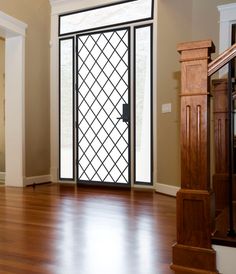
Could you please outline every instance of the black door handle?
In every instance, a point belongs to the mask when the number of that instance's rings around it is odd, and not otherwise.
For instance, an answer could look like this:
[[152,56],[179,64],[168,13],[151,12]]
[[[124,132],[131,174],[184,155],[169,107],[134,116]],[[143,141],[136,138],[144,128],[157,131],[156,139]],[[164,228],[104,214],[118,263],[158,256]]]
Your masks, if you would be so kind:
[[130,116],[129,105],[127,104],[123,104],[123,109],[122,107],[123,112],[121,116],[121,117],[116,118],[119,120],[123,120],[123,122],[129,122],[130,118]]

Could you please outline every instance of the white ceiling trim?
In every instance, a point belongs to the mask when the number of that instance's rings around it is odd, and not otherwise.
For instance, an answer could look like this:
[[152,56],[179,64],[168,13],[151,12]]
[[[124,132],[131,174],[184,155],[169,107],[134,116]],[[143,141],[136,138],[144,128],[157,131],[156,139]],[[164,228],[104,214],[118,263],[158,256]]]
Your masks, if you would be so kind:
[[51,7],[51,13],[54,14],[58,14],[70,11],[72,11],[79,8],[80,5],[83,0],[49,0]]
[[232,21],[236,19],[236,14],[235,16],[236,8],[236,3],[231,3],[233,4],[222,5],[218,6],[218,10],[220,13],[220,22],[227,21]]
[[232,4],[219,5],[218,8],[219,11],[226,10],[234,8],[235,10],[236,6],[236,3],[230,3]]
[[118,2],[121,0],[49,0],[51,7],[51,11],[52,15],[57,15],[63,13],[75,11],[81,9],[98,6],[105,4],[116,3],[114,2]]
[[[19,35],[25,36],[27,27],[27,24],[12,17],[0,11],[0,26],[4,26],[4,33],[6,37],[18,35],[21,34]],[[2,31],[2,27],[0,27],[0,31]]]
[[49,0],[49,1],[51,5],[52,6],[57,5],[63,2],[69,2],[72,0],[67,1],[69,0]]

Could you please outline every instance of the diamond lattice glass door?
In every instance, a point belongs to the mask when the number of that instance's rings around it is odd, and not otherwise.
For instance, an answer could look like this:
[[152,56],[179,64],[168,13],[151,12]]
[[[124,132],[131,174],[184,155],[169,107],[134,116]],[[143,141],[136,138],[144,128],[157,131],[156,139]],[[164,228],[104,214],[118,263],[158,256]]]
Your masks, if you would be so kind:
[[77,132],[77,143],[78,147],[77,177],[79,183],[100,183],[130,185],[130,167],[129,163],[130,153],[129,141],[130,137],[129,117],[130,113],[129,102],[129,28],[110,31],[106,31],[80,35],[77,36],[77,83],[78,87],[77,100],[77,119],[78,123]]

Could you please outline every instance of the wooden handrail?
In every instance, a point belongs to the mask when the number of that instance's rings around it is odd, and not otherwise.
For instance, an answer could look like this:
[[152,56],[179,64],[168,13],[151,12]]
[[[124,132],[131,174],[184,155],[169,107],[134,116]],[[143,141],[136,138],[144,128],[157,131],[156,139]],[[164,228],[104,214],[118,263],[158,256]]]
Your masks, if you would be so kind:
[[226,50],[221,54],[213,61],[209,63],[208,68],[208,76],[210,76],[216,72],[231,60],[235,57],[236,57],[236,44],[235,44]]

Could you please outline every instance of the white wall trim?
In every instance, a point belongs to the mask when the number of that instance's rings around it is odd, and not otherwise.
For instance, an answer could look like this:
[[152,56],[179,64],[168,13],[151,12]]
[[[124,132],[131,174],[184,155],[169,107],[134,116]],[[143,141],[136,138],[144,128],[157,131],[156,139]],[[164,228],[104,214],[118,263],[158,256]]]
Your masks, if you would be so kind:
[[59,181],[58,177],[59,178],[58,168],[56,167],[51,167],[50,170],[51,177],[51,181],[55,183]]
[[176,197],[177,192],[180,190],[180,187],[164,184],[160,183],[156,183],[156,184],[155,188],[156,192],[172,196]]
[[40,184],[44,183],[51,182],[51,175],[42,175],[40,176],[26,177],[24,181],[24,186],[26,186],[36,184]]
[[5,38],[17,35],[20,35],[25,36],[27,27],[27,24],[24,23],[15,18],[4,13],[0,11],[0,31],[1,35],[3,31],[3,35]]
[[102,4],[101,2],[100,4],[93,0],[79,0],[81,1],[75,0],[50,0],[51,8],[51,14],[54,15],[58,15],[62,13],[66,13],[71,12],[78,10],[86,9],[90,7],[100,6],[103,5],[118,2],[120,2],[120,0],[103,0]]
[[142,189],[146,190],[144,189],[150,190],[154,190],[155,188],[155,186],[154,185],[150,185],[149,187],[149,185],[145,185],[133,184],[132,187],[134,189]]
[[0,172],[0,181],[5,181],[5,172]]
[[59,130],[59,103],[58,105],[59,99],[58,95],[59,83],[58,77],[59,65],[58,58],[59,54],[58,43],[58,15],[51,15],[51,36],[50,59],[50,172],[52,176],[52,181],[55,182],[59,179],[58,175],[59,159],[59,142],[58,138]]
[[236,3],[232,3],[230,4],[220,5],[217,7],[219,11],[231,11],[231,10],[236,8]]
[[0,11],[0,35],[5,38],[5,76],[6,74],[5,83],[5,113],[6,117],[5,124],[5,154],[6,172],[5,185],[23,187],[24,185],[25,163],[25,35],[27,26],[28,25]]
[[62,2],[66,2],[66,0],[49,0],[49,1],[51,5],[52,6],[57,5],[57,4]]
[[236,252],[236,248],[223,246],[218,245],[214,245],[212,246],[216,253],[216,261],[217,269],[219,272],[220,273],[227,274],[231,274],[233,273],[233,269],[236,269],[236,262],[235,258]]

